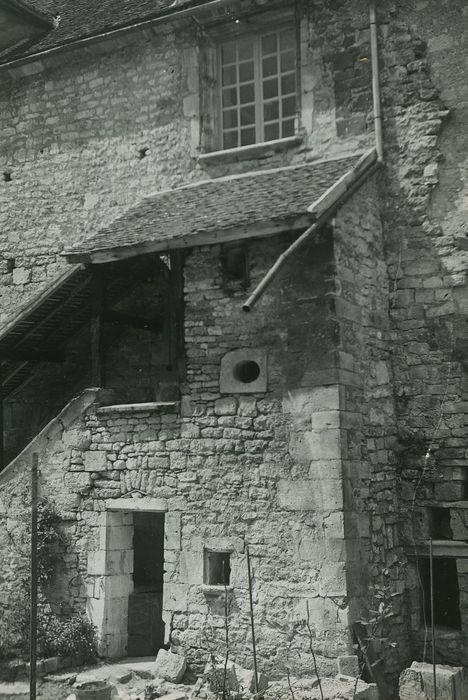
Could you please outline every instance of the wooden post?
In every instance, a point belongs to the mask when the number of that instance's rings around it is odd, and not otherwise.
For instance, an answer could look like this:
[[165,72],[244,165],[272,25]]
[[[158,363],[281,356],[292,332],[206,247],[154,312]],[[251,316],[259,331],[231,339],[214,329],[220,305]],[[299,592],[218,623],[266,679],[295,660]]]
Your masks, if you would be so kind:
[[174,369],[176,376],[176,381],[180,382],[183,378],[185,370],[184,355],[184,324],[183,301],[183,260],[181,251],[172,251],[170,257],[170,285],[169,294],[170,298],[169,307],[169,324],[170,362]]
[[5,466],[4,447],[4,417],[3,378],[3,373],[0,359],[0,471],[2,471]]
[[430,599],[431,621],[432,658],[433,673],[434,695],[434,700],[437,700],[436,671],[435,648],[435,633],[434,610],[434,589],[433,566],[433,543],[432,538],[429,541],[429,553],[430,575]]
[[34,453],[32,457],[31,484],[31,566],[30,589],[30,700],[36,700],[36,676],[37,654],[37,594],[38,578],[37,545],[38,496],[38,454]]
[[256,643],[254,621],[253,595],[252,584],[252,577],[250,559],[249,545],[246,545],[247,564],[248,572],[249,594],[250,612],[251,626],[252,642],[253,654],[254,676],[254,682],[255,696],[258,697],[258,675],[257,664]]
[[93,289],[94,293],[93,306],[93,314],[91,322],[91,373],[93,386],[103,388],[104,382],[103,344],[102,339],[102,314],[104,303],[104,280],[100,273],[93,271]]

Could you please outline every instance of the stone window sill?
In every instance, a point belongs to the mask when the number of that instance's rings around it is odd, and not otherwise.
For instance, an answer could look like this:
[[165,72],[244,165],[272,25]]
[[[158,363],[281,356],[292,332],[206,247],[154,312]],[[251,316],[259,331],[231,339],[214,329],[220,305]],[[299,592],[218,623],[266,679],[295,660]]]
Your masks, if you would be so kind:
[[136,414],[144,412],[169,413],[177,413],[179,409],[179,402],[147,402],[145,403],[123,404],[110,405],[97,407],[96,412],[98,415],[111,414]]
[[[432,540],[432,552],[434,557],[445,557],[468,558],[468,542],[460,540]],[[428,541],[416,542],[416,547],[407,547],[407,555],[411,557],[415,555],[428,557],[430,553],[430,546]]]
[[204,584],[199,587],[201,591],[204,595],[214,597],[223,595],[226,590],[229,594],[234,589],[232,585],[225,586],[221,585],[214,585]]
[[203,153],[199,154],[197,158],[201,163],[214,164],[219,163],[234,162],[258,158],[265,158],[275,153],[282,152],[295,147],[301,144],[303,140],[301,136],[296,135],[291,137],[284,138],[272,141],[235,148]]
[[[434,628],[435,635],[440,641],[445,639],[448,640],[454,639],[458,640],[459,638],[463,637],[463,631],[459,629],[452,628],[439,626],[435,625]],[[419,627],[416,631],[418,635],[422,637],[426,635],[427,631],[425,627]]]

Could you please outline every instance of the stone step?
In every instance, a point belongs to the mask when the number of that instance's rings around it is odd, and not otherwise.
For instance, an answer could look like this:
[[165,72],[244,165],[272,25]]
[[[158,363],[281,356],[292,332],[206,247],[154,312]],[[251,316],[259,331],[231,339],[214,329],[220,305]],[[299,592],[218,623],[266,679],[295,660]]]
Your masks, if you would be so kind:
[[12,699],[17,700],[29,700],[29,683],[23,682],[16,682],[12,683],[0,683],[0,700],[8,700]]

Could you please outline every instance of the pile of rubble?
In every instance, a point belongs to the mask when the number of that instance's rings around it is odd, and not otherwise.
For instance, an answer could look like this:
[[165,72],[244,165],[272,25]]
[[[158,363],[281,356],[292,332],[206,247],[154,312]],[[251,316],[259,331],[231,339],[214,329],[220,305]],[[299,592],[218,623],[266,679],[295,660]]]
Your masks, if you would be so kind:
[[80,700],[80,689],[102,686],[108,688],[108,696],[114,700],[216,700],[225,697],[234,700],[246,700],[261,697],[267,700],[316,700],[368,700],[377,700],[378,696],[375,685],[365,683],[352,677],[341,674],[332,679],[326,677],[320,681],[315,677],[307,680],[293,678],[269,683],[264,674],[259,673],[256,681],[254,672],[229,661],[213,656],[205,668],[203,675],[190,684],[183,683],[187,679],[185,658],[162,649],[155,660],[137,659],[102,665],[74,674],[57,673],[48,678],[70,683],[70,694],[66,700]]

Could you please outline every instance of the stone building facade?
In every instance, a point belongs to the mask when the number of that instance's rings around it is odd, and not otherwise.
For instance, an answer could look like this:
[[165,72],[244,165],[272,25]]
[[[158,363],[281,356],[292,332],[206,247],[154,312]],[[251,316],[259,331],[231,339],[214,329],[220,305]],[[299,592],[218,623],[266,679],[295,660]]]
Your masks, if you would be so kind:
[[[324,212],[338,182],[356,173],[358,159],[375,145],[369,5],[362,0],[232,3],[199,3],[161,4],[157,16],[142,2],[131,17],[102,11],[88,31],[85,3],[74,3],[41,39],[15,45],[0,56],[0,212],[4,444],[7,464],[0,478],[0,536],[7,564],[0,584],[4,606],[15,579],[17,514],[28,504],[24,484],[33,452],[39,453],[41,493],[57,503],[69,544],[50,596],[57,609],[86,610],[100,631],[102,654],[113,656],[144,652],[141,606],[151,609],[152,646],[161,645],[162,619],[167,642],[197,668],[224,640],[224,597],[228,598],[232,656],[251,665],[246,547],[251,555],[259,658],[266,671],[310,670],[308,617],[321,672],[334,673],[336,656],[352,651],[354,622],[369,615],[379,586],[391,597],[393,614],[386,622],[386,668],[390,675],[428,653],[428,558],[432,546],[437,602],[434,610],[438,660],[466,665],[468,638],[468,576],[465,377],[466,249],[466,88],[461,67],[468,56],[465,8],[462,1],[414,0],[376,5],[384,158],[331,212],[326,223],[288,261],[248,315],[241,306],[288,246]],[[293,134],[224,151],[217,139],[216,49],[225,39],[294,30],[296,101]],[[141,562],[141,542],[156,552],[152,573]]]

